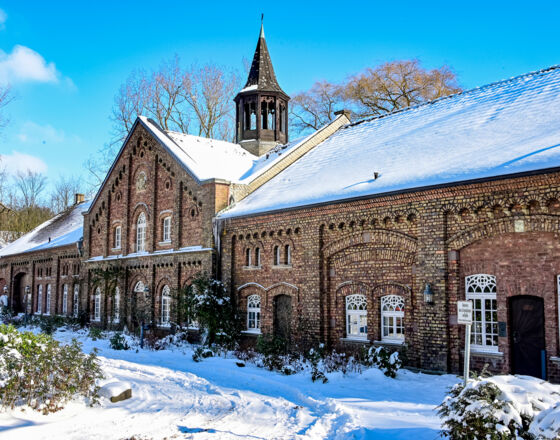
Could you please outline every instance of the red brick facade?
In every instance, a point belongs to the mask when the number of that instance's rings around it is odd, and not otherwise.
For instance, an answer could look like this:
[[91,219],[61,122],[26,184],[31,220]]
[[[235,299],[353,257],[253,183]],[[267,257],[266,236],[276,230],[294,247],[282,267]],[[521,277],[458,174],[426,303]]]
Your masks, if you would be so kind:
[[[386,295],[398,295],[404,299],[404,333],[407,363],[420,369],[459,372],[462,367],[463,327],[456,324],[456,301],[465,298],[465,277],[474,274],[489,274],[497,277],[497,319],[507,326],[495,353],[472,352],[474,368],[480,368],[486,363],[493,372],[512,372],[507,298],[519,295],[533,295],[544,299],[547,376],[556,381],[560,380],[557,276],[560,272],[560,208],[558,197],[560,173],[510,178],[343,203],[223,220],[222,247],[222,276],[244,309],[248,295],[261,295],[262,333],[274,332],[274,295],[284,294],[292,296],[292,329],[295,340],[323,340],[334,346],[349,344],[346,326],[345,299],[350,294],[363,294],[367,299],[367,342],[382,344],[380,299]],[[292,246],[291,265],[274,266],[274,248],[276,244]],[[257,246],[261,249],[261,267],[247,267],[247,248],[254,252]],[[427,283],[434,291],[434,305],[424,303],[423,292]]]

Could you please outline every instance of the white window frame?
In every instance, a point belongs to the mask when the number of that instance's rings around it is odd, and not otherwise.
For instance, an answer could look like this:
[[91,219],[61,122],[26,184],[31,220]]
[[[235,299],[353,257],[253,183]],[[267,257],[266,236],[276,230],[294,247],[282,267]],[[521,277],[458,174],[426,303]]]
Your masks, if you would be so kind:
[[146,216],[143,211],[138,217],[136,225],[137,228],[136,233],[136,252],[145,252],[146,230]]
[[[404,332],[405,302],[403,297],[399,295],[387,295],[382,297],[381,298],[381,341],[386,342],[400,344],[404,343],[405,337]],[[385,332],[387,328],[389,331]]]
[[286,244],[284,248],[285,250],[285,264],[287,265],[291,265],[292,263],[291,245],[290,244]]
[[51,297],[51,284],[47,284],[46,295],[46,299],[45,303],[46,309],[45,315],[50,315]]
[[171,304],[171,297],[169,285],[165,285],[162,290],[161,301],[161,326],[166,327],[170,326]]
[[43,286],[41,284],[38,286],[38,290],[37,309],[37,313],[42,314],[43,314],[42,307]]
[[114,300],[113,309],[114,309],[113,316],[113,321],[117,324],[120,320],[120,290],[118,286],[116,287],[115,288]]
[[65,284],[63,286],[63,294],[62,313],[63,315],[67,315],[67,310],[68,310],[67,306],[68,296],[68,286],[69,285]]
[[260,247],[256,247],[255,252],[255,259],[256,267],[261,267],[261,251]]
[[247,332],[261,334],[261,299],[259,295],[255,294],[247,297]]
[[163,242],[171,242],[171,216],[168,216],[163,219]]
[[274,260],[273,262],[275,267],[281,265],[281,246],[279,245],[275,245],[274,249],[273,247],[274,253],[274,257],[273,255]]
[[73,295],[73,317],[77,319],[79,312],[79,284],[75,284],[74,286]]
[[[471,327],[471,346],[474,351],[498,352],[499,348],[498,339],[497,297],[496,293],[497,289],[496,276],[487,274],[474,274],[465,277],[465,299],[473,301],[473,323]],[[487,310],[486,301],[493,301],[495,305],[494,309],[490,308],[490,313],[495,314],[495,320],[491,319],[488,323],[486,319]],[[495,339],[495,343],[487,344],[488,338]],[[489,324],[494,331],[487,332],[487,328]],[[477,321],[477,312],[480,312],[481,319]],[[477,301],[480,301],[480,307],[478,307]]]
[[245,251],[245,259],[246,267],[251,267],[252,265],[252,261],[251,248],[247,247]]
[[94,298],[94,312],[93,321],[97,322],[101,321],[101,291],[99,287],[97,287],[95,291]]
[[353,294],[346,296],[345,302],[346,320],[346,337],[349,339],[367,340],[368,336],[367,331],[367,299],[365,295],[359,294]]
[[122,228],[121,226],[116,226],[114,230],[114,249],[119,249],[121,248]]

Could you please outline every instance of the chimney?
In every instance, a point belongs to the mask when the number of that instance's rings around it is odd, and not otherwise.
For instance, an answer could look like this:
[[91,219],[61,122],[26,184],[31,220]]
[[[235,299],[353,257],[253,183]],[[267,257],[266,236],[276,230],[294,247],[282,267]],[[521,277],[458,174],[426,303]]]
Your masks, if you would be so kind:
[[85,201],[85,197],[84,194],[76,193],[75,196],[75,205],[77,205],[84,202]]

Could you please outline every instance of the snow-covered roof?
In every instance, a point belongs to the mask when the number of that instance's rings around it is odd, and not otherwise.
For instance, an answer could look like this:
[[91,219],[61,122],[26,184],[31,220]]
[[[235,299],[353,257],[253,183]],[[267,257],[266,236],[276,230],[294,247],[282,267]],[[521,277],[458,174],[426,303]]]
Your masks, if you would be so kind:
[[232,207],[221,214],[222,218],[232,217],[321,203],[413,189],[468,180],[493,177],[560,166],[560,65],[491,84],[386,115],[346,126],[339,130],[300,159]]
[[44,250],[77,243],[83,236],[83,213],[88,210],[91,202],[84,202],[70,208],[38,226],[34,229],[0,250],[0,258],[12,255],[29,252]]
[[300,145],[307,138],[302,138],[284,145],[279,145],[268,153],[260,157],[253,155],[238,144],[171,131],[164,131],[152,120],[143,116],[139,116],[140,121],[145,125],[168,151],[200,181],[212,179],[220,179],[235,183],[247,183],[276,163],[285,154]]

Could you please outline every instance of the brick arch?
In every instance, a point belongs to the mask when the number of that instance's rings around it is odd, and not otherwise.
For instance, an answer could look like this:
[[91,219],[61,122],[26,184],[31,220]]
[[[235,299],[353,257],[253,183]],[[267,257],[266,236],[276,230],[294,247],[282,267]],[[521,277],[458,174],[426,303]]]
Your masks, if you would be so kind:
[[523,216],[510,216],[487,222],[454,235],[446,242],[448,249],[459,250],[477,241],[505,233],[511,233],[516,232],[516,224],[518,229],[523,226],[523,232],[560,232],[560,217],[548,215],[525,215]]
[[359,231],[348,234],[341,238],[324,246],[323,251],[325,257],[328,258],[339,252],[351,247],[364,244],[370,244],[376,247],[385,247],[389,246],[400,249],[406,252],[411,253],[416,252],[417,244],[417,240],[409,235],[400,232],[383,229],[369,231]]
[[365,261],[389,260],[411,264],[414,262],[415,256],[415,252],[404,251],[399,249],[385,248],[378,248],[371,245],[366,247],[362,245],[347,249],[344,249],[337,254],[336,254],[329,260],[334,267],[339,267],[348,263]]

